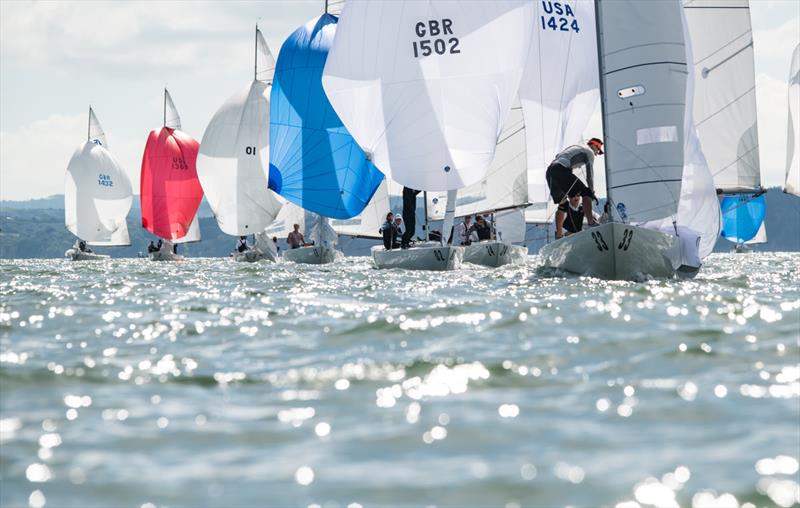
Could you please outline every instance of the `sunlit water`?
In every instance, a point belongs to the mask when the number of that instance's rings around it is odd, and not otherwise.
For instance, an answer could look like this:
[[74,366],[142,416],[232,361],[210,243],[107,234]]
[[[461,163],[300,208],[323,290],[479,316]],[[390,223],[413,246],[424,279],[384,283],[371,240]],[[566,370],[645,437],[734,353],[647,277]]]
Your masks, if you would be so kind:
[[224,259],[196,259],[174,264],[133,260],[75,263],[58,260],[2,261],[0,268],[0,506],[94,507],[319,506],[325,507],[424,506],[562,507],[567,506],[790,506],[800,503],[798,460],[800,452],[800,257],[796,254],[712,255],[696,280],[637,283],[543,277],[533,256],[526,267],[434,273],[374,270],[368,258],[351,258],[339,264],[319,267],[278,264],[243,265]]

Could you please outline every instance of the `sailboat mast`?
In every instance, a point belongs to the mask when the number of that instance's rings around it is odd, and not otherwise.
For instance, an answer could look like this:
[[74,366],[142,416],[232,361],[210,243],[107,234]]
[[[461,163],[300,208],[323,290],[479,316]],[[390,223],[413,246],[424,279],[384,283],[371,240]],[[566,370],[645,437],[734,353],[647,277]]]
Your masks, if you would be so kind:
[[163,124],[162,126],[166,127],[166,98],[167,90],[165,87],[164,91],[163,106]]
[[424,229],[425,241],[428,241],[429,239],[428,213],[427,196],[427,191],[423,191],[424,209],[425,222],[424,223]]
[[[604,151],[607,151],[609,145],[606,132],[606,100],[605,87],[603,78],[605,71],[605,67],[603,58],[602,29],[600,7],[601,0],[595,0],[595,17],[596,39],[599,79],[599,86],[601,110],[602,134]],[[609,219],[611,219],[611,199],[608,174],[608,165],[604,164],[605,171],[606,193],[606,207],[609,212]]]
[[258,25],[256,22],[256,26],[254,36],[254,80],[257,80],[257,72],[258,50]]
[[327,0],[325,0],[325,14],[328,14],[328,5],[329,1]]
[[90,104],[89,108],[89,112],[87,126],[87,141],[90,140],[91,136],[91,123],[92,109]]

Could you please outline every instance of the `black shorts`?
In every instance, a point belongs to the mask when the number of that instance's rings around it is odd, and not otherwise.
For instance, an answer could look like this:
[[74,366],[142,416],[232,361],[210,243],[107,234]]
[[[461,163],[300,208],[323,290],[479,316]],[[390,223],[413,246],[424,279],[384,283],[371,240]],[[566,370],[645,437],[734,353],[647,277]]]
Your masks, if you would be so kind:
[[546,178],[552,200],[556,204],[560,204],[565,196],[573,197],[579,195],[583,197],[593,197],[593,193],[578,177],[574,175],[571,169],[554,162],[546,170]]

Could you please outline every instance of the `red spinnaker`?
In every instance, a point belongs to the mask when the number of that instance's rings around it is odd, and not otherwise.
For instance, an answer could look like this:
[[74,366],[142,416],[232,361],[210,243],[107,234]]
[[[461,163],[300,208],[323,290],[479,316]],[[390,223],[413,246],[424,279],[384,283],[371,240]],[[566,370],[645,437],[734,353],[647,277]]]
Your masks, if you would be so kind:
[[189,135],[181,131],[166,127],[150,132],[143,156],[141,171],[141,194],[142,226],[150,232],[167,240],[176,240],[186,235],[202,200],[203,193],[196,171],[196,159],[200,144]]

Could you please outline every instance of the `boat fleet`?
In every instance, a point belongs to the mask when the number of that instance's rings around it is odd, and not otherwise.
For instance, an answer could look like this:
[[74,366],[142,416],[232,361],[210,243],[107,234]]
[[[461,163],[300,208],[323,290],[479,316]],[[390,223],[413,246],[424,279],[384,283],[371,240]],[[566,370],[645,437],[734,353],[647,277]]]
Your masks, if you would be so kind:
[[[327,11],[295,30],[282,44],[276,61],[257,25],[255,30],[253,79],[215,112],[199,142],[181,130],[179,113],[165,88],[162,126],[149,133],[140,168],[142,227],[162,240],[147,255],[153,261],[181,260],[177,245],[201,240],[197,213],[204,195],[221,230],[232,237],[255,236],[254,246],[231,254],[235,262],[278,261],[277,242],[298,225],[309,244],[285,251],[281,259],[297,263],[330,264],[343,256],[337,248],[339,236],[379,239],[384,216],[401,201],[404,188],[421,192],[425,221],[422,238],[407,248],[371,247],[375,267],[451,271],[465,262],[492,267],[526,262],[526,228],[552,223],[556,206],[550,198],[544,172],[559,150],[582,142],[593,111],[600,106],[603,129],[606,196],[602,224],[547,243],[540,252],[546,269],[608,279],[695,276],[721,234],[743,250],[747,244],[766,241],[764,191],[760,178],[752,34],[747,0],[671,0],[653,3],[633,0],[498,0],[487,2],[440,0],[348,0],[339,16]],[[90,106],[87,138],[70,159],[65,180],[65,224],[79,240],[65,255],[72,260],[104,259],[85,247],[130,245],[126,219],[132,203],[132,184],[112,154],[94,110]],[[792,114],[800,111],[800,45],[793,55],[790,76],[786,191],[800,196],[800,151],[794,145]],[[464,246],[447,243],[448,234],[432,236],[428,221],[442,221],[441,232],[450,232],[455,218],[481,213],[492,223],[493,238]]]

